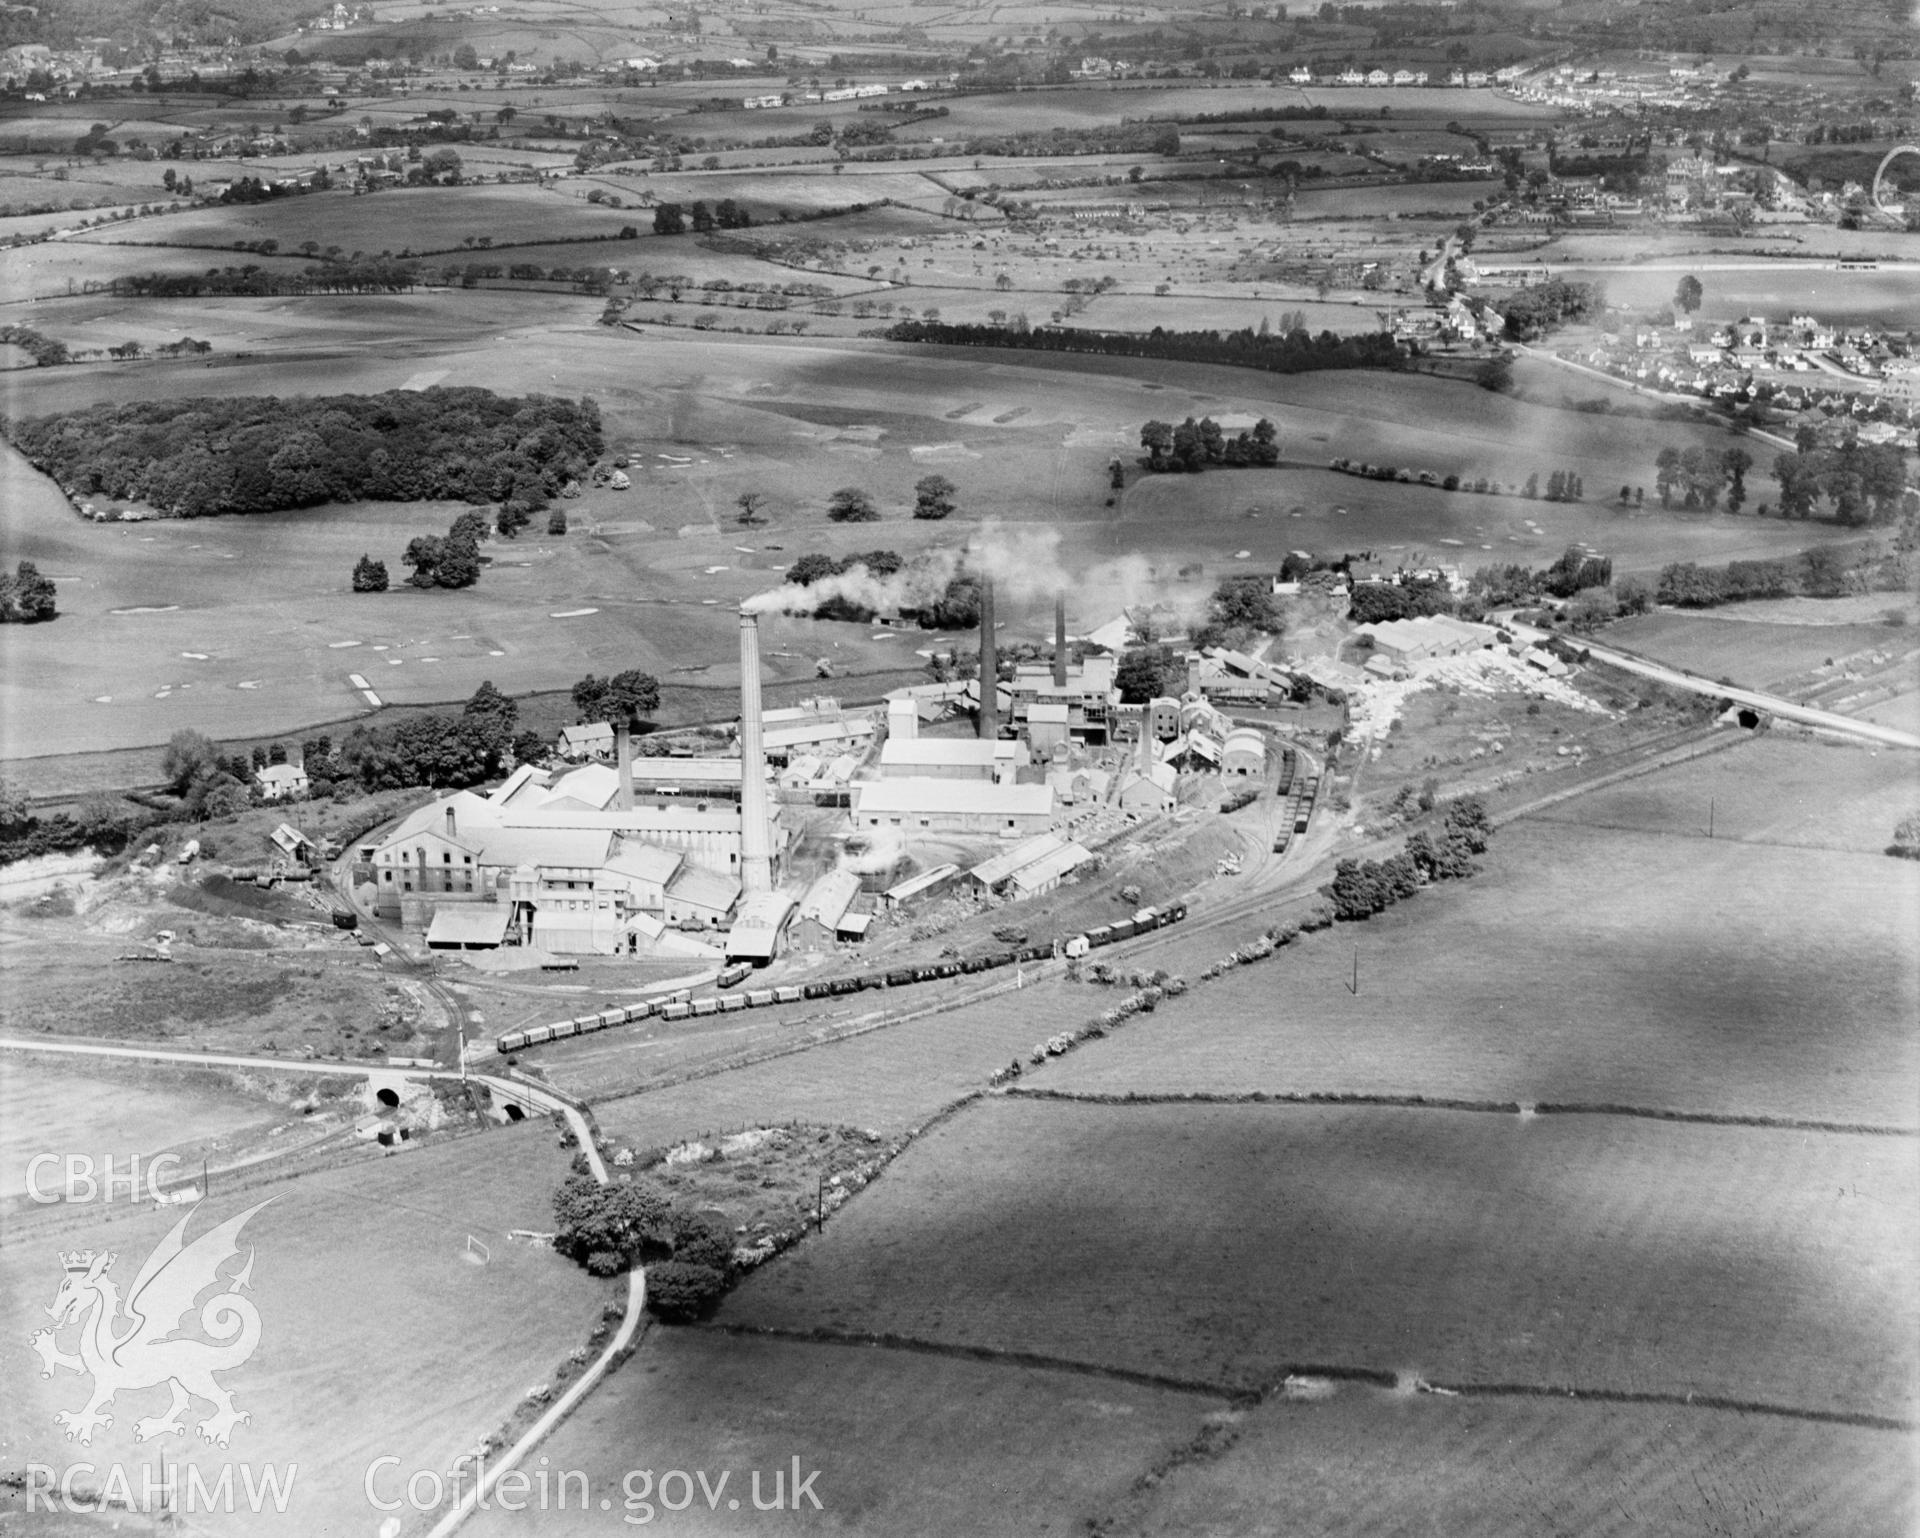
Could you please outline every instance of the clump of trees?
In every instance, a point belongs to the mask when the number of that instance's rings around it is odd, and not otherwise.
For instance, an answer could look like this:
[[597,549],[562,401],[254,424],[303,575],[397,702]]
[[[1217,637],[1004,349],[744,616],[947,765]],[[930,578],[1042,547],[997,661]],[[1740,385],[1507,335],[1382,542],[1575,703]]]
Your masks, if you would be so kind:
[[[1672,562],[1660,572],[1657,593],[1659,603],[1678,607],[1705,608],[1733,602],[1790,596],[1834,597],[1869,587],[1868,568],[1850,563],[1847,554],[1829,547],[1814,547],[1795,558],[1734,561],[1723,567],[1702,566],[1692,562]],[[1882,576],[1900,577],[1897,569]]]
[[1371,624],[1452,612],[1454,606],[1451,594],[1444,582],[1415,580],[1401,583],[1365,582],[1355,584],[1352,589],[1348,616],[1354,625]]
[[363,553],[353,569],[351,584],[355,593],[374,593],[387,591],[389,586],[389,572],[384,562],[376,560]]
[[1231,576],[1220,582],[1209,599],[1207,616],[1192,632],[1190,638],[1193,645],[1200,648],[1230,646],[1235,647],[1257,635],[1279,636],[1284,630],[1284,617],[1267,578]]
[[0,344],[7,344],[20,348],[32,357],[36,367],[56,366],[70,362],[70,353],[67,345],[30,327],[14,324],[0,326]]
[[1333,881],[1319,890],[1332,905],[1338,921],[1363,921],[1435,881],[1468,878],[1478,870],[1472,858],[1486,850],[1494,828],[1483,801],[1475,796],[1449,802],[1439,831],[1420,830],[1408,838],[1401,852],[1383,861],[1347,859],[1338,863]]
[[1145,423],[1140,434],[1141,447],[1146,451],[1140,462],[1148,471],[1158,473],[1196,473],[1211,465],[1268,467],[1278,463],[1277,431],[1271,421],[1262,417],[1251,431],[1242,431],[1230,440],[1211,417],[1196,420],[1191,416],[1177,426],[1156,420]]
[[1186,674],[1185,664],[1167,644],[1152,644],[1131,649],[1123,654],[1116,669],[1115,682],[1124,703],[1142,704],[1164,696],[1178,697],[1184,687]]
[[1799,450],[1775,457],[1771,475],[1780,487],[1782,516],[1804,519],[1814,517],[1824,502],[1836,522],[1855,526],[1893,522],[1904,511],[1920,507],[1920,498],[1907,490],[1903,452],[1894,444],[1861,445],[1850,431],[1837,448],[1822,447],[1803,434]]
[[1677,491],[1684,509],[1716,511],[1723,491],[1728,498],[1728,511],[1738,512],[1746,500],[1745,474],[1754,462],[1751,455],[1738,444],[1719,453],[1700,445],[1678,446],[1662,446],[1656,457],[1656,488],[1663,507],[1671,507]]
[[663,1319],[682,1321],[700,1317],[723,1294],[735,1270],[732,1235],[717,1222],[678,1202],[652,1181],[633,1179],[602,1185],[589,1173],[574,1173],[554,1195],[555,1249],[597,1276],[616,1276],[647,1262],[648,1306]]
[[[907,565],[898,552],[885,548],[836,558],[819,552],[807,552],[794,561],[786,573],[789,583],[811,588],[860,567],[873,579],[883,582],[899,574]],[[902,608],[901,615],[926,629],[957,630],[974,628],[980,621],[981,591],[977,578],[961,573],[950,578],[937,597],[917,608]],[[873,619],[877,611],[851,594],[837,591],[822,594],[812,617],[861,623]]]
[[598,403],[541,396],[505,397],[475,386],[308,399],[265,397],[155,399],[93,407],[52,417],[5,423],[5,431],[27,458],[73,495],[144,501],[179,517],[266,512],[338,501],[515,501],[537,509],[586,472],[604,448]]
[[65,853],[89,847],[104,855],[120,851],[140,825],[123,801],[100,791],[83,797],[74,813],[61,812],[45,819],[35,815],[27,795],[0,779],[0,864],[56,853]]
[[1600,284],[1555,279],[1520,290],[1507,296],[1501,307],[1508,336],[1521,342],[1536,340],[1568,323],[1582,321],[1601,312],[1605,301],[1604,288]]
[[651,716],[659,707],[659,684],[657,678],[637,669],[628,669],[604,679],[588,673],[572,686],[571,699],[584,722],[639,722]]
[[1886,852],[1897,857],[1911,859],[1920,859],[1920,809],[1909,814],[1896,826],[1892,842]]
[[0,623],[40,623],[55,618],[57,613],[57,590],[54,581],[39,572],[34,562],[22,559],[12,574],[0,573]]
[[479,543],[486,536],[487,526],[480,514],[468,511],[455,519],[446,536],[416,536],[407,547],[401,559],[413,569],[407,583],[419,589],[443,588],[456,589],[472,586],[478,580],[481,566]]

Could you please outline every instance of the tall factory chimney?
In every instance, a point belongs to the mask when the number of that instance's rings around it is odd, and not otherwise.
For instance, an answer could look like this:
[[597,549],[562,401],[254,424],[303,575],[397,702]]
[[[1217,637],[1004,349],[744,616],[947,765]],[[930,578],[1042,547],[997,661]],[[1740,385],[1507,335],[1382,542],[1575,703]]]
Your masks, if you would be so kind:
[[766,786],[766,762],[763,742],[760,667],[757,617],[743,608],[740,621],[742,800],[741,882],[746,895],[772,891],[769,813]]
[[617,783],[614,805],[617,810],[630,812],[633,808],[633,777],[630,723],[624,716],[620,716],[612,723],[614,736]]
[[1056,595],[1055,614],[1055,642],[1052,669],[1052,680],[1055,687],[1065,689],[1067,681],[1066,595],[1062,592]]
[[993,580],[983,576],[980,580],[980,624],[978,737],[985,740],[997,740],[998,671]]

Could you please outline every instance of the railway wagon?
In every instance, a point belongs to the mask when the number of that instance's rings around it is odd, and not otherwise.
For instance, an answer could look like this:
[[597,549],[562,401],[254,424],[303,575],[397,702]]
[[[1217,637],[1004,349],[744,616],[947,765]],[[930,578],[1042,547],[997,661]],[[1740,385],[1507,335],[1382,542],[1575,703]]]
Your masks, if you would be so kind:
[[776,990],[769,988],[749,990],[745,996],[749,1006],[757,1008],[770,1006],[776,1002]]
[[888,988],[907,986],[917,980],[915,970],[911,968],[898,968],[886,974],[885,980]]
[[786,985],[778,987],[774,990],[777,1003],[788,1003],[800,1001],[805,995],[801,987],[793,985]]
[[581,1021],[577,1019],[573,1019],[557,1023],[550,1027],[550,1040],[558,1040],[568,1038],[581,1033]]
[[661,1012],[662,1018],[668,1020],[680,1020],[688,1018],[693,1012],[693,1005],[687,1001],[676,1001],[665,1006]]
[[722,1012],[732,1012],[744,1010],[749,1007],[749,1001],[744,994],[729,994],[721,997],[719,1001]]
[[719,1012],[721,1000],[717,997],[709,997],[693,1001],[689,1012],[695,1016],[709,1016]]
[[526,1040],[529,1045],[542,1043],[553,1039],[554,1027],[550,1025],[534,1026],[526,1031]]
[[751,962],[737,962],[722,969],[718,975],[717,986],[723,989],[730,988],[745,980],[751,973],[753,969]]
[[496,1039],[496,1050],[503,1055],[522,1050],[527,1043],[526,1032],[516,1031],[503,1034]]

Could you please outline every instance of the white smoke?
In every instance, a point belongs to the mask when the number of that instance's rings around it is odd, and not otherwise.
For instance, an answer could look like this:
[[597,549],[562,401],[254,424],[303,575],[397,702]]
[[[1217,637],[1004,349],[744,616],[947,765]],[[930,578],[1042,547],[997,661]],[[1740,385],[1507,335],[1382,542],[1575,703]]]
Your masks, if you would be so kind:
[[1070,562],[1063,554],[1063,538],[1059,530],[1039,525],[1007,525],[991,519],[977,528],[963,548],[937,548],[919,554],[892,575],[879,576],[863,564],[810,584],[788,583],[748,599],[742,607],[749,612],[811,615],[833,597],[878,613],[926,608],[941,598],[954,577],[968,575],[992,579],[1001,606],[1052,602],[1055,595],[1065,591],[1077,617],[1086,620],[1150,605],[1194,618],[1204,613],[1207,588],[1158,571],[1146,557],[1136,552],[1087,565]]

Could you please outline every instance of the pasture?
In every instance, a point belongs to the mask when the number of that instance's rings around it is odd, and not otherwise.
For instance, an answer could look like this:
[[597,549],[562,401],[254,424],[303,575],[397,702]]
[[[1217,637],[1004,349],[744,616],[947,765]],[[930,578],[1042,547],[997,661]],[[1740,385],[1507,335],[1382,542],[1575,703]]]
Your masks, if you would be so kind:
[[[554,1468],[585,1473],[590,1510],[565,1513],[482,1513],[469,1526],[481,1538],[530,1533],[631,1533],[634,1524],[669,1535],[744,1533],[772,1524],[863,1535],[917,1534],[932,1538],[1070,1531],[1087,1512],[1113,1506],[1143,1470],[1166,1460],[1222,1403],[1205,1397],[1026,1367],[945,1359],[920,1354],[739,1337],[701,1329],[654,1328],[633,1357],[542,1445]],[[729,1470],[730,1484],[712,1511],[703,1496],[681,1511],[627,1504],[645,1486],[626,1475],[652,1469],[655,1487],[668,1470],[704,1470],[711,1483]],[[782,1470],[790,1497],[794,1458],[815,1480],[821,1514],[770,1516],[751,1509],[752,1471],[759,1470],[761,1500],[773,1498],[773,1470]]]
[[1883,1416],[1910,1416],[1915,1362],[1916,1180],[1907,1140],[1664,1124],[1617,1117],[1539,1117],[1375,1108],[1078,1104],[992,1098],[924,1136],[822,1234],[746,1280],[719,1316],[735,1327],[881,1332],[1261,1390],[1314,1365],[1416,1375],[1441,1385],[1501,1384],[1705,1396]]
[[[1810,312],[1826,323],[1844,325],[1879,324],[1901,326],[1911,314],[1916,271],[1910,264],[1876,270],[1839,271],[1835,265],[1801,259],[1736,261],[1703,253],[1694,259],[1657,252],[1647,266],[1582,264],[1574,251],[1567,265],[1554,264],[1555,277],[1603,283],[1609,304],[1654,311],[1671,305],[1678,282],[1689,273],[1700,279],[1704,294],[1695,322],[1722,323],[1751,315],[1763,315],[1781,325],[1791,313]],[[1833,232],[1821,231],[1823,246]]]
[[1684,1411],[1542,1399],[1492,1401],[1405,1394],[1356,1385],[1324,1386],[1291,1399],[1277,1394],[1256,1409],[1231,1417],[1235,1443],[1218,1457],[1174,1467],[1151,1490],[1130,1496],[1104,1529],[1120,1538],[1180,1538],[1199,1533],[1297,1531],[1335,1538],[1470,1532],[1488,1538],[1529,1538],[1544,1531],[1630,1538],[1653,1532],[1730,1532],[1822,1538],[1903,1538],[1915,1522],[1911,1436],[1702,1409]]
[[[145,1064],[135,1074],[90,1066],[67,1066],[54,1059],[22,1054],[0,1060],[0,1201],[10,1204],[28,1193],[28,1162],[47,1151],[84,1150],[99,1160],[111,1155],[119,1172],[126,1172],[129,1156],[138,1156],[143,1173],[150,1156],[200,1139],[225,1135],[275,1118],[274,1108],[264,1101],[239,1093],[229,1084],[183,1074],[162,1073]],[[60,1170],[41,1170],[35,1181],[44,1192],[60,1186]],[[86,1022],[65,1021],[61,1028],[78,1031]],[[18,1030],[21,1023],[9,1019],[7,1029]]]
[[[1670,1111],[1914,1128],[1911,1084],[1920,1064],[1909,1025],[1920,1005],[1909,940],[1920,924],[1920,873],[1879,853],[1911,794],[1910,769],[1895,757],[1779,743],[1804,755],[1774,792],[1764,776],[1778,758],[1744,770],[1728,754],[1555,807],[1503,829],[1473,881],[1424,894],[1363,924],[1345,925],[1163,1006],[1152,1021],[1043,1069],[1035,1084],[1077,1092],[1428,1096],[1480,1101],[1634,1105]],[[1832,819],[1833,787],[1859,772],[1863,812]],[[1361,991],[1349,992],[1357,948]],[[1711,798],[1716,838],[1705,837]]]
[[[369,1517],[363,1481],[374,1458],[396,1455],[402,1472],[449,1469],[455,1457],[502,1423],[531,1386],[548,1383],[567,1352],[583,1345],[603,1303],[617,1295],[553,1252],[509,1240],[509,1228],[545,1229],[567,1158],[542,1122],[284,1181],[261,1180],[203,1203],[189,1236],[271,1197],[242,1235],[256,1255],[251,1292],[263,1322],[259,1347],[224,1379],[252,1421],[237,1428],[228,1449],[212,1448],[191,1434],[206,1405],[191,1410],[186,1440],[134,1441],[133,1420],[165,1408],[159,1391],[129,1392],[116,1402],[114,1424],[84,1449],[61,1440],[52,1413],[82,1404],[86,1386],[70,1373],[43,1380],[24,1327],[0,1340],[0,1368],[13,1388],[0,1412],[0,1429],[13,1456],[63,1469],[76,1461],[123,1464],[137,1496],[143,1470],[196,1465],[210,1484],[230,1462],[298,1464],[298,1476],[285,1513],[246,1517],[247,1532],[364,1531]],[[0,1282],[10,1319],[35,1318],[60,1281],[57,1248],[112,1248],[119,1256],[112,1274],[126,1286],[150,1248],[178,1220],[178,1211],[102,1206],[62,1209],[58,1235],[24,1228],[0,1246]],[[464,1259],[470,1233],[492,1251],[485,1265]]]
[[[1751,688],[1775,687],[1864,652],[1903,653],[1915,645],[1907,630],[1866,623],[1772,623],[1747,616],[1740,605],[1704,612],[1663,611],[1622,620],[1606,628],[1606,639],[1636,654],[1713,679],[1727,678]],[[1896,603],[1898,595],[1886,594],[1884,607]]]
[[173,245],[218,249],[267,238],[277,239],[283,252],[295,252],[308,240],[321,249],[337,247],[344,252],[436,253],[463,250],[482,239],[499,246],[597,235],[616,236],[624,225],[647,222],[634,210],[610,209],[561,192],[524,184],[392,189],[363,197],[340,191],[288,197],[263,203],[202,207],[167,217],[162,225],[90,231],[77,238],[94,244],[159,239]]

